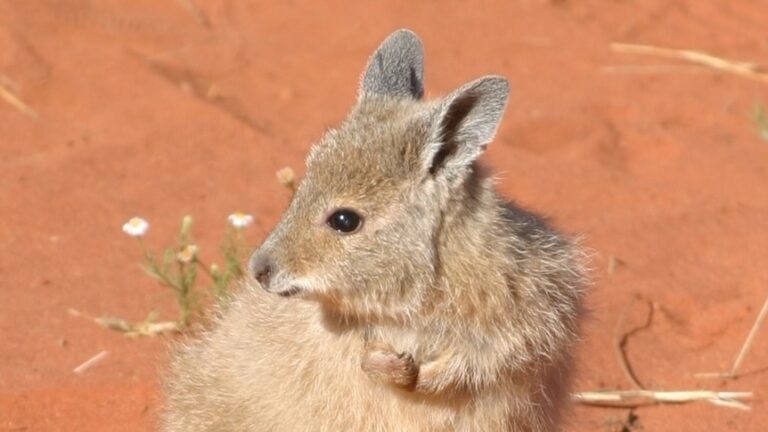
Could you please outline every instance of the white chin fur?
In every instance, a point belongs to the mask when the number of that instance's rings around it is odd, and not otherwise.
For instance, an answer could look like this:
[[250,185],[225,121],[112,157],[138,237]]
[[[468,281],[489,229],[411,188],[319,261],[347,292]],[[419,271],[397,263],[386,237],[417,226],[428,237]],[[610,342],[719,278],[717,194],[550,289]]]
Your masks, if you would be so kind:
[[301,277],[297,278],[283,277],[278,276],[274,282],[275,287],[272,291],[276,294],[286,297],[316,293],[323,290],[322,285],[318,283],[319,281],[312,277]]

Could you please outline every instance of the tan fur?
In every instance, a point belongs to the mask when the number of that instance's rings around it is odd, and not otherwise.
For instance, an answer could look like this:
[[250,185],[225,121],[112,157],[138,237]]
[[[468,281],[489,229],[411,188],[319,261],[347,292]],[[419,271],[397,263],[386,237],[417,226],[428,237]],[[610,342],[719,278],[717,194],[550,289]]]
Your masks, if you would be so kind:
[[[345,122],[325,135],[309,153],[306,175],[281,221],[257,252],[260,262],[268,259],[272,271],[264,287],[250,277],[222,311],[215,325],[200,339],[180,348],[173,359],[162,429],[168,432],[201,431],[557,431],[571,364],[570,350],[576,339],[583,279],[581,250],[538,218],[505,202],[495,193],[491,180],[473,158],[483,150],[468,147],[475,136],[492,135],[506,100],[506,84],[499,78],[479,80],[442,101],[422,102],[418,90],[410,98],[402,85],[381,81],[369,64],[358,102]],[[365,219],[359,232],[341,236],[326,225],[328,215],[339,207],[356,209]],[[399,33],[396,48],[379,48],[384,55],[412,56],[420,46],[412,34]],[[446,152],[451,130],[458,147]],[[469,111],[465,122],[448,123]],[[276,295],[291,290],[291,299]],[[489,98],[496,106],[478,104]]]

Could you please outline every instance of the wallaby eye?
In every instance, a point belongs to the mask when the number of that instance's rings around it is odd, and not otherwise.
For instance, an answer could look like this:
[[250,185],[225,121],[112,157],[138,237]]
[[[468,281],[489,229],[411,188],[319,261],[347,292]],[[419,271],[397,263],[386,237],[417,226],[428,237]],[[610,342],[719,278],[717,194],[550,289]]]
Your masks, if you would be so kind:
[[352,209],[343,208],[335,211],[327,218],[327,223],[331,228],[340,233],[347,234],[352,233],[358,230],[362,224],[362,217]]

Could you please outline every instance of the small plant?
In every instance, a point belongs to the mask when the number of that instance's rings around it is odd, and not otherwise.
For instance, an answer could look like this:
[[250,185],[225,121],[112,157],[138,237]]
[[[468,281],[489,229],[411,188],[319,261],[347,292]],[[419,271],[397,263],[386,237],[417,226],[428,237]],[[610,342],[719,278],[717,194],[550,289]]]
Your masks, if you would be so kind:
[[[150,227],[149,222],[140,217],[133,217],[123,225],[122,229],[127,235],[136,238],[142,252],[144,261],[142,267],[148,275],[173,291],[179,308],[179,318],[175,321],[157,321],[155,312],[150,312],[144,321],[132,322],[122,318],[113,316],[96,317],[74,309],[67,310],[71,315],[88,319],[103,327],[121,332],[127,336],[151,336],[168,332],[177,332],[201,317],[201,300],[226,301],[233,284],[244,276],[243,263],[248,252],[248,248],[244,236],[244,229],[254,222],[254,216],[237,211],[228,216],[228,225],[220,247],[222,264],[205,264],[200,255],[200,251],[191,234],[193,219],[188,215],[183,217],[175,245],[166,247],[161,255],[157,256],[145,245],[143,239]],[[297,186],[295,172],[289,167],[284,167],[276,172],[277,181],[294,194]],[[204,289],[199,288],[203,284],[198,276],[201,271],[208,281]]]
[[762,104],[758,103],[755,106],[753,113],[753,119],[755,123],[758,128],[759,135],[763,140],[768,141],[768,117]]
[[[212,264],[208,266],[199,256],[199,248],[195,243],[191,234],[193,219],[188,215],[182,218],[176,245],[165,248],[159,258],[144,244],[143,238],[149,228],[149,222],[137,216],[131,219],[122,227],[125,233],[137,239],[144,258],[143,268],[147,274],[174,292],[179,309],[178,327],[182,328],[188,326],[200,313],[200,300],[203,295],[213,295],[216,301],[222,301],[229,291],[231,283],[243,275],[242,263],[247,249],[243,233],[244,228],[253,223],[253,216],[238,212],[229,215],[229,224],[221,246],[223,265]],[[200,292],[198,276],[200,270],[209,278],[208,292]]]
[[248,251],[245,240],[243,236],[243,229],[253,223],[253,215],[236,212],[228,216],[229,225],[221,246],[221,254],[223,258],[223,268],[219,268],[216,264],[212,264],[209,268],[209,275],[212,281],[212,285],[209,291],[213,292],[217,299],[220,301],[225,299],[229,292],[230,284],[243,276],[244,272],[241,264]]

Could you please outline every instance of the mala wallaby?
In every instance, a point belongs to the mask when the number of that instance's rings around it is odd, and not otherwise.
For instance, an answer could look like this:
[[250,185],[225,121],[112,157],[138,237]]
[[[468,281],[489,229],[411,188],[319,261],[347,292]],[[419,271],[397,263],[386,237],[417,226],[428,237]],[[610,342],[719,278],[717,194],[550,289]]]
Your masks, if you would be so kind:
[[361,80],[358,99],[347,119],[313,146],[306,161],[306,173],[282,219],[250,260],[250,277],[221,310],[211,330],[176,351],[166,385],[167,403],[162,420],[163,431],[556,431],[566,397],[572,347],[577,338],[583,270],[581,249],[535,216],[501,199],[477,160],[494,135],[506,106],[509,89],[506,79],[490,75],[465,84],[441,100],[423,101],[423,55],[420,41],[411,31],[399,30],[388,37],[370,59]]

